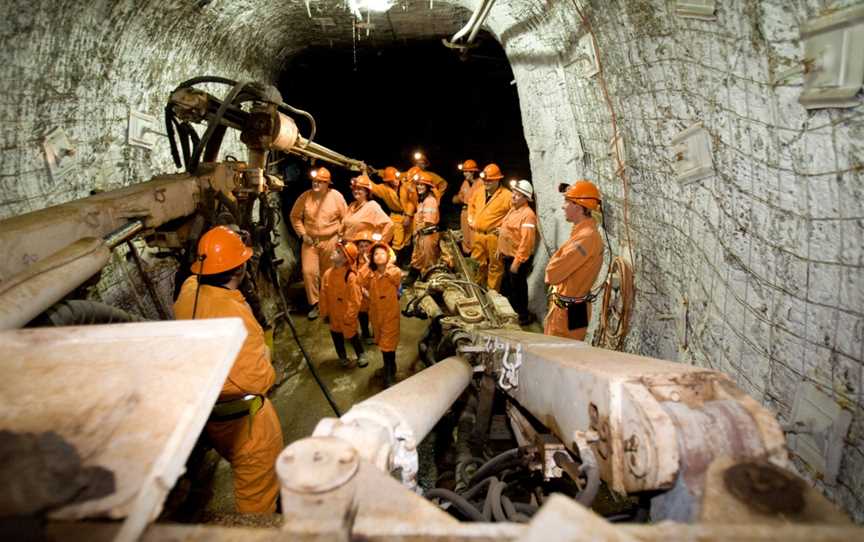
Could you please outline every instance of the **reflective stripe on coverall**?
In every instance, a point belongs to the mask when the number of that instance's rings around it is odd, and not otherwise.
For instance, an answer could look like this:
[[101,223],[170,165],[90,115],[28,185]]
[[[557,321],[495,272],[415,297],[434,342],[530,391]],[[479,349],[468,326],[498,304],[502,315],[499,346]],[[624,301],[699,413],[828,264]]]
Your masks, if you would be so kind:
[[469,204],[469,219],[472,224],[473,231],[472,250],[471,256],[478,264],[478,269],[476,281],[480,286],[487,286],[492,289],[499,290],[504,268],[497,256],[498,234],[495,230],[499,228],[505,216],[511,207],[512,192],[500,185],[487,202],[485,186],[475,192]]
[[413,227],[414,237],[414,248],[411,260],[411,267],[418,269],[421,273],[436,264],[440,253],[439,242],[439,233],[419,233],[422,229],[432,226],[437,226],[439,222],[439,212],[438,201],[432,193],[427,193],[415,216]]
[[372,200],[363,202],[355,201],[348,205],[347,210],[343,219],[340,233],[342,238],[351,240],[355,238],[360,229],[368,228],[370,224],[374,227],[374,232],[380,234],[383,242],[389,243],[392,238],[393,223],[389,216],[382,209],[378,202]]
[[391,254],[391,259],[384,270],[371,271],[364,276],[364,286],[369,294],[370,306],[369,311],[371,324],[375,332],[374,340],[382,352],[395,352],[399,342],[400,328],[400,308],[398,296],[398,291],[402,276],[401,270],[392,263],[393,259]]
[[[278,416],[271,402],[265,398],[263,406],[250,421],[249,416],[229,421],[209,421],[205,427],[205,433],[219,454],[232,464],[235,506],[240,513],[274,513],[280,486],[275,470],[275,462],[284,445]],[[247,331],[247,336],[220,392],[219,401],[238,399],[248,394],[265,395],[275,381],[275,373],[270,360],[270,351],[266,345],[263,330],[253,315],[241,292],[203,284],[199,290],[195,319],[233,317],[241,317]],[[198,285],[197,276],[191,276],[184,283],[174,307],[176,320],[191,319]]]
[[321,317],[329,316],[329,326],[331,331],[342,334],[345,339],[350,339],[356,335],[358,328],[358,315],[362,299],[362,292],[358,275],[354,269],[345,266],[329,268],[325,273],[322,282],[319,308]]
[[519,208],[511,208],[501,223],[497,249],[500,255],[512,257],[521,264],[527,261],[534,253],[536,237],[536,226],[537,222],[536,215],[528,203]]
[[[545,282],[553,286],[553,290],[563,296],[578,298],[587,296],[602,266],[603,250],[603,242],[594,220],[589,217],[578,224],[574,225],[569,239],[557,250],[548,263],[545,274]],[[556,306],[552,301],[544,326],[544,334],[583,340],[588,332],[586,327],[569,330],[567,309]],[[590,319],[590,303],[587,309]]]
[[[320,280],[326,270],[332,267],[331,256],[336,244],[336,234],[340,231],[342,221],[347,211],[347,205],[342,195],[338,191],[329,189],[318,197],[313,190],[307,190],[295,202],[290,213],[290,221],[297,235],[301,238],[301,264],[304,286],[309,304],[314,305],[318,303]],[[309,235],[316,242],[313,246],[302,241],[303,235]]]

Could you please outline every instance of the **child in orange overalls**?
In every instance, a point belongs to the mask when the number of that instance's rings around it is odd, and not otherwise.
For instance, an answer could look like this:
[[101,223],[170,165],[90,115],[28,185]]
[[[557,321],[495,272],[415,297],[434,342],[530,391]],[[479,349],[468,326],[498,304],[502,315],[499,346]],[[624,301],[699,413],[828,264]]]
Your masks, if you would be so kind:
[[333,267],[326,271],[321,282],[319,309],[322,317],[328,317],[331,335],[341,366],[348,368],[353,366],[347,357],[344,342],[345,338],[350,340],[357,357],[357,364],[361,367],[368,366],[368,360],[361,341],[357,334],[358,324],[358,314],[362,299],[362,291],[359,277],[355,269],[359,251],[353,243],[339,244],[332,254]]
[[401,271],[395,264],[389,247],[383,243],[377,243],[372,247],[371,258],[368,267],[370,271],[364,278],[364,288],[369,292],[369,314],[375,334],[375,341],[382,353],[384,368],[385,388],[395,383],[396,373],[396,349],[399,343],[400,329],[400,319],[399,288],[402,275]]

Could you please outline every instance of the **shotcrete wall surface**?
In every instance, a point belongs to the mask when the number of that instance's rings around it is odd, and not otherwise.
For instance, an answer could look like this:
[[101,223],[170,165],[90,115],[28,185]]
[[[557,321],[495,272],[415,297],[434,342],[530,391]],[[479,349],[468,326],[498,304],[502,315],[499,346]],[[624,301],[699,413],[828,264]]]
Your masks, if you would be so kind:
[[[516,77],[545,242],[553,251],[569,234],[554,186],[583,176],[597,182],[606,198],[607,223],[615,254],[627,255],[628,229],[635,259],[637,294],[632,328],[626,350],[721,370],[788,422],[796,390],[808,381],[854,415],[836,485],[822,487],[829,496],[864,521],[864,413],[862,409],[862,366],[864,347],[864,107],[807,111],[799,103],[801,75],[775,87],[774,76],[800,63],[804,55],[798,26],[825,10],[821,2],[758,1],[717,2],[716,21],[686,19],[674,15],[674,2],[642,1],[593,2],[573,1],[533,2],[515,0],[497,5],[489,24],[504,46]],[[710,135],[715,174],[691,184],[681,185],[674,174],[673,136],[700,121]],[[596,39],[606,85],[623,142],[628,219],[625,224],[625,185],[611,153],[612,119],[599,74],[589,76],[578,4],[589,19]],[[541,270],[548,250],[540,245],[532,289],[535,308],[543,310]],[[857,2],[834,2],[837,8]],[[803,474],[812,471],[799,461]]]
[[[542,271],[547,258],[569,235],[555,186],[583,177],[596,181],[605,197],[606,222],[615,255],[626,255],[628,238],[635,258],[637,294],[628,351],[714,368],[727,373],[787,422],[797,388],[808,381],[854,415],[836,484],[822,489],[860,521],[864,521],[864,407],[862,399],[864,347],[864,106],[807,112],[799,103],[800,75],[773,85],[776,75],[802,62],[799,25],[827,9],[825,1],[781,0],[717,2],[716,21],[703,21],[676,16],[674,1],[498,0],[486,24],[507,51],[518,89],[543,230],[530,289],[535,310],[544,310]],[[204,2],[68,1],[4,2],[0,31],[3,129],[0,150],[0,219],[84,196],[94,189],[111,189],[175,170],[164,140],[151,152],[124,143],[129,109],[160,117],[168,93],[181,80],[204,73],[272,82],[284,58],[315,40],[340,44],[352,31],[339,2],[312,2],[313,26],[303,2],[254,2],[246,0]],[[710,136],[714,174],[691,184],[679,184],[673,170],[672,137],[700,121]],[[42,137],[54,127],[63,127],[76,147],[75,168],[60,180],[49,177],[41,150]],[[96,291],[108,301],[128,306],[137,303],[122,271],[105,273]],[[410,11],[391,10],[397,35],[401,16],[414,33],[424,33],[427,4],[412,2]],[[590,21],[603,72],[590,75],[590,38],[577,12],[577,5]],[[614,109],[625,169],[617,175],[611,145]],[[448,6],[474,10],[479,1],[457,0]],[[336,27],[325,25],[322,11],[330,10]],[[456,20],[451,9],[437,31]],[[386,27],[384,16],[372,16],[382,29]],[[839,1],[832,8],[861,2]]]

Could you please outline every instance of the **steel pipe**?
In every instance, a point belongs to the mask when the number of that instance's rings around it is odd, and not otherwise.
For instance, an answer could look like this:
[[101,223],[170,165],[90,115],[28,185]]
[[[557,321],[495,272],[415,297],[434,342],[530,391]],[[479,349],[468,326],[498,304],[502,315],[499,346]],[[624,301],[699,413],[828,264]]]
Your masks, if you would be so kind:
[[85,281],[98,272],[108,263],[112,251],[102,239],[86,238],[77,241],[55,253],[41,260],[0,285],[0,329],[15,329],[21,327],[62,299]]
[[409,487],[415,487],[418,462],[416,448],[466,388],[473,374],[473,368],[465,359],[455,356],[446,359],[354,406],[340,418],[324,418],[318,424],[312,436],[336,436],[352,444],[361,457],[385,471],[401,470],[402,482]]
[[135,220],[117,229],[100,239],[90,237],[81,239],[39,261],[26,269],[0,284],[0,329],[14,329],[22,327],[63,298],[103,268],[110,259],[111,249],[134,237],[145,226],[141,220]]

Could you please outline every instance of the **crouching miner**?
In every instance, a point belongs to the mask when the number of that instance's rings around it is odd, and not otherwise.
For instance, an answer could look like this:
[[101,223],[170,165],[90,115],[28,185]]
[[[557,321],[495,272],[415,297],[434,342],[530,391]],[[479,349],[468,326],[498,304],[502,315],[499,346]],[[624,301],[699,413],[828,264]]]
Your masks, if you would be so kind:
[[205,427],[205,433],[218,453],[231,464],[236,508],[241,513],[274,513],[280,486],[275,470],[275,462],[283,447],[282,432],[276,411],[265,395],[275,381],[275,375],[264,333],[238,288],[246,273],[246,263],[252,255],[252,249],[246,246],[239,235],[225,226],[218,226],[205,233],[199,241],[197,258],[191,269],[194,274],[185,281],[174,307],[176,319],[240,317],[245,325],[247,336],[222,388],[217,402]]

